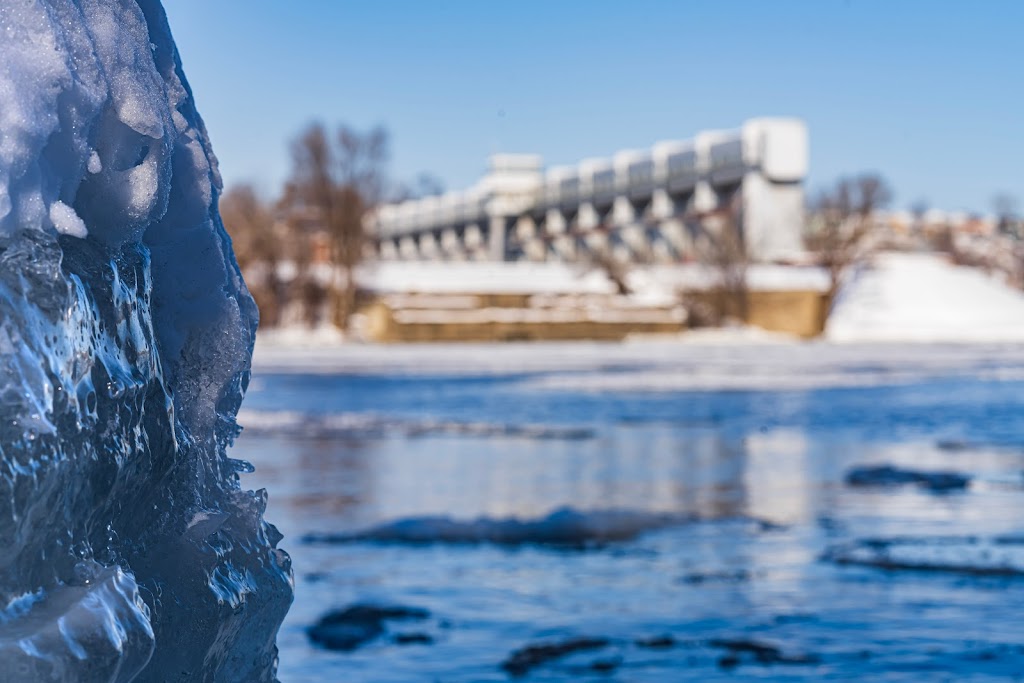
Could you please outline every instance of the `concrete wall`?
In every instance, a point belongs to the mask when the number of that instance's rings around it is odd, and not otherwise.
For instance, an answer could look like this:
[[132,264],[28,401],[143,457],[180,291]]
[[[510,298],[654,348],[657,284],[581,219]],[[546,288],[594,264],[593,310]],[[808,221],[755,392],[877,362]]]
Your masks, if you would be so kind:
[[[547,340],[621,340],[632,334],[675,334],[687,329],[686,319],[675,309],[655,307],[602,315],[580,310],[539,308],[531,296],[484,294],[471,296],[477,298],[475,307],[449,310],[425,309],[416,307],[396,309],[383,297],[376,297],[368,301],[361,311],[365,317],[364,335],[377,342],[443,342]],[[808,338],[821,335],[828,309],[827,297],[817,290],[795,290],[791,291],[764,291],[748,293],[746,322],[762,329]],[[690,294],[691,299],[712,306],[722,306],[721,292],[701,291]],[[735,310],[725,312],[736,315]]]
[[746,313],[742,316],[735,296],[716,290],[711,291],[704,290],[686,293],[683,298],[695,306],[702,306],[714,311],[718,316],[740,320],[741,316],[744,323],[769,331],[787,334],[807,339],[818,337],[823,333],[829,307],[828,295],[816,290],[780,290],[747,292]]

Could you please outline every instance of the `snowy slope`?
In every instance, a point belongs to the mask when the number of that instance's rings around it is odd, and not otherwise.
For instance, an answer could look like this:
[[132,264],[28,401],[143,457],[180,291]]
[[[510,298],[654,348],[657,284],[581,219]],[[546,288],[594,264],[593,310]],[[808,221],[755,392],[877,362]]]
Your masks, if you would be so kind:
[[890,253],[877,256],[872,263],[858,271],[840,292],[826,326],[825,335],[828,340],[840,342],[879,342],[900,341],[923,342],[1024,342],[1024,293],[1013,289],[977,269],[956,266],[940,255]]

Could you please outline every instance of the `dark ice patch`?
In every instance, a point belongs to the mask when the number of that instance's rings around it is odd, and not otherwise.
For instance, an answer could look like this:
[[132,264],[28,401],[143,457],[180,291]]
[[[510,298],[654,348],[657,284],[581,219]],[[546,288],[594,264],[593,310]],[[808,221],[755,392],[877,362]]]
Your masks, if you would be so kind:
[[592,672],[599,673],[611,673],[620,667],[623,661],[621,657],[614,657],[610,658],[598,659],[590,663],[587,669]]
[[699,572],[690,573],[680,577],[679,582],[690,585],[701,585],[707,583],[742,583],[750,580],[753,575],[748,570],[742,569],[730,570]]
[[871,465],[851,468],[844,479],[849,486],[858,487],[889,487],[914,485],[933,492],[946,492],[966,489],[972,478],[968,475],[951,471],[922,471],[898,468],[891,465]]
[[671,649],[677,645],[676,639],[671,635],[662,635],[644,638],[639,638],[633,642],[638,647],[644,649],[658,650]]
[[487,543],[506,546],[541,545],[578,549],[603,546],[615,542],[631,541],[644,533],[694,521],[691,516],[624,510],[608,510],[584,512],[569,508],[561,508],[542,518],[527,520],[512,518],[497,519],[486,517],[464,521],[441,516],[407,518],[359,532],[339,534],[308,534],[302,540],[307,543],[345,543],[364,542],[418,544],[474,544]]
[[967,441],[959,439],[944,439],[936,442],[935,446],[939,450],[950,452],[962,452],[976,447]]
[[727,650],[727,653],[720,658],[718,663],[721,668],[730,669],[743,664],[777,665],[811,665],[820,663],[820,659],[816,655],[806,654],[786,654],[778,647],[772,644],[752,639],[714,639],[708,642],[710,647]]
[[517,677],[525,676],[533,669],[575,653],[604,649],[612,643],[608,638],[596,637],[580,637],[562,641],[550,643],[540,643],[528,645],[515,651],[501,664],[501,668],[512,676]]
[[352,651],[376,639],[385,633],[385,623],[392,620],[403,621],[420,621],[430,618],[430,613],[425,609],[401,606],[383,606],[368,604],[357,604],[342,610],[338,610],[327,613],[314,625],[307,629],[307,635],[313,643],[326,649],[345,652]]

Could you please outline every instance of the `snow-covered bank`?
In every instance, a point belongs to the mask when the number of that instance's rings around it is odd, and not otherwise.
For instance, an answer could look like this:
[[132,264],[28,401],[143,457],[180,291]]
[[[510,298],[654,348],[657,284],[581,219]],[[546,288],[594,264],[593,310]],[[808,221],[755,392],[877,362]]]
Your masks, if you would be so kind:
[[599,269],[576,267],[563,263],[423,262],[377,262],[362,267],[357,276],[361,286],[378,293],[481,294],[491,293],[504,294],[575,293],[612,294],[615,290],[614,285]]
[[346,343],[347,337],[343,330],[333,325],[322,325],[317,327],[291,326],[261,329],[257,337],[257,344],[262,348],[283,350],[289,353],[300,353],[312,349],[334,348]]
[[838,342],[1024,342],[1024,293],[1007,286],[977,269],[955,266],[942,256],[931,254],[890,253],[877,256],[871,264],[860,269],[841,290],[827,323],[825,333],[827,339]]
[[[682,309],[676,310],[681,292],[705,289],[714,282],[707,269],[695,264],[638,268],[628,274],[635,293],[627,297],[615,297],[611,282],[600,272],[558,263],[383,263],[366,269],[366,284],[382,295],[397,324],[560,323],[582,321],[634,323],[681,319]],[[886,253],[853,272],[834,302],[823,337],[831,343],[1007,343],[1024,342],[1024,294],[978,269],[956,266],[939,254]],[[765,265],[751,267],[748,275],[752,292],[822,292],[828,284],[821,269]],[[260,347],[276,350],[282,361],[288,350],[326,349],[343,341],[343,335],[332,328],[328,330],[269,330],[261,334]],[[749,329],[691,330],[678,338],[689,343],[761,343]],[[529,308],[496,308],[483,304],[488,294],[527,295]],[[803,313],[773,300],[760,305],[777,318]]]
[[[357,275],[361,286],[378,293],[468,294],[613,294],[616,286],[599,267],[557,262],[378,262],[362,266]],[[715,286],[718,277],[716,269],[696,263],[636,267],[628,270],[625,279],[638,296],[652,297],[656,294],[675,298],[679,290],[704,290]],[[821,268],[752,263],[748,270],[749,286],[756,291],[778,291],[801,290],[824,291],[828,285],[827,275]]]

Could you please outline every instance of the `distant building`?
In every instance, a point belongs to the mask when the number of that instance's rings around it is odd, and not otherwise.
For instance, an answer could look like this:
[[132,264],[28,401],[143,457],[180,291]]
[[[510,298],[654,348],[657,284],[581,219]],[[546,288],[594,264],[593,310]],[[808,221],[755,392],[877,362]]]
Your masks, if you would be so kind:
[[735,131],[705,131],[688,141],[660,142],[649,149],[622,151],[609,158],[584,160],[575,166],[545,169],[539,155],[492,155],[487,174],[469,190],[382,206],[368,218],[368,230],[376,257],[383,260],[583,261],[603,255],[630,262],[669,263],[698,260],[707,231],[728,227],[739,231],[748,255],[754,261],[768,262],[794,258],[802,252],[805,177],[808,163],[807,131],[802,121],[785,118],[750,119]]

